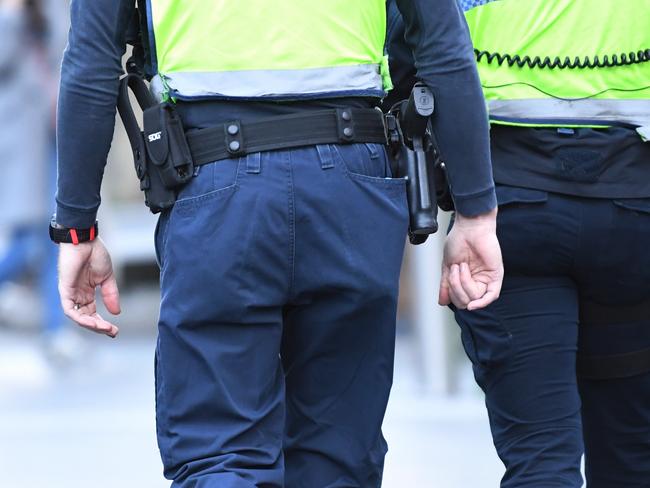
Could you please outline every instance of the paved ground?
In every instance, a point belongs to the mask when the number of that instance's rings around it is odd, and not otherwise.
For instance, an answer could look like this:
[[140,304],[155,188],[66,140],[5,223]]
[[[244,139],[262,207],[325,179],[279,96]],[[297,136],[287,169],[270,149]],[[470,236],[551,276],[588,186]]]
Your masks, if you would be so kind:
[[[154,338],[124,331],[117,342],[92,338],[86,346],[83,360],[77,367],[54,370],[44,359],[31,335],[11,333],[0,329],[0,485],[4,488],[160,488],[170,485],[160,476],[161,468],[156,449],[153,418],[152,355]],[[385,432],[391,447],[386,466],[384,488],[468,488],[497,487],[502,469],[492,447],[481,397],[471,390],[455,398],[439,398],[424,394],[415,378],[408,338],[399,340],[395,387],[385,424]]]

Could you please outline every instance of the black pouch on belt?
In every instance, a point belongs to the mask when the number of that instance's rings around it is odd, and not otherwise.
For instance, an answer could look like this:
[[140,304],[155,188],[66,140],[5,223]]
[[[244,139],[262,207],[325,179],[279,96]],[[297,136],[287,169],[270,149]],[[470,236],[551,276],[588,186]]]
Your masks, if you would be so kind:
[[165,102],[146,109],[143,118],[145,143],[150,164],[149,171],[157,171],[165,187],[171,190],[176,189],[188,182],[193,177],[194,167],[192,156],[187,141],[182,123],[172,104]]
[[[128,135],[133,152],[136,173],[140,182],[140,189],[145,193],[145,203],[154,215],[175,205],[177,190],[193,176],[194,166],[181,121],[171,104],[167,103],[159,104],[154,100],[141,76],[132,73],[122,78],[118,103],[118,109]],[[128,95],[132,91],[144,113],[144,131],[141,131]]]
[[[154,214],[175,206],[177,187],[190,178],[193,170],[190,157],[184,164],[180,162],[185,152],[190,153],[183,135],[180,143],[181,149],[173,148],[179,138],[178,131],[183,128],[172,108],[169,117],[151,95],[142,77],[134,73],[130,73],[121,80],[117,107],[131,145],[136,174],[140,182],[140,188],[144,193],[145,203]],[[128,93],[133,92],[140,108],[145,112],[149,127],[147,135],[141,130]],[[174,172],[174,167],[179,167],[181,171]]]

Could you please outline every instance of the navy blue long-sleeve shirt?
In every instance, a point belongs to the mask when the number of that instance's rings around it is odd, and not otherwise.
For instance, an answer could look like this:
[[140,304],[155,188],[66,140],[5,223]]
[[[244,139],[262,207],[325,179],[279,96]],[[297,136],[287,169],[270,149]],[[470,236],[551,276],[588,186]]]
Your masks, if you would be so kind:
[[[126,47],[126,33],[133,15],[135,0],[73,0],[71,6],[71,29],[62,67],[58,114],[58,151],[59,171],[57,201],[57,222],[67,227],[86,228],[93,224],[100,202],[100,189],[105,165],[113,134],[122,58]],[[469,216],[485,213],[496,206],[490,159],[487,118],[466,24],[454,0],[395,0],[406,25],[406,42],[412,50],[418,77],[433,90],[436,100],[435,131],[448,169],[453,196],[459,213]],[[198,127],[236,118],[247,119],[263,113],[322,108],[322,104],[311,102],[302,105],[261,102],[183,102],[179,108],[187,126]],[[331,106],[338,101],[330,99],[322,103]],[[353,101],[346,99],[339,102],[348,107]],[[360,105],[369,101],[356,100]]]

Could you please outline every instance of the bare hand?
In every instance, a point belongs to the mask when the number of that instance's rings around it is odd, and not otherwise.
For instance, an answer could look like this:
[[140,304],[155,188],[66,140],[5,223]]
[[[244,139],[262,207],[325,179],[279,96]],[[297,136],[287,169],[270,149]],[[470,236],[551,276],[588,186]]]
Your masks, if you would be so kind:
[[504,273],[501,253],[499,244],[496,234],[496,209],[488,214],[470,218],[457,214],[455,223],[445,243],[439,299],[439,305],[448,305],[452,303],[459,309],[474,310],[485,307],[494,301],[499,297]]
[[65,314],[81,326],[95,332],[115,338],[119,331],[118,327],[102,318],[97,312],[96,308],[95,293],[96,288],[100,286],[102,299],[107,309],[112,315],[120,314],[119,293],[113,270],[110,256],[103,243],[100,239],[75,246],[71,244],[61,244],[59,256],[59,290],[62,306]]

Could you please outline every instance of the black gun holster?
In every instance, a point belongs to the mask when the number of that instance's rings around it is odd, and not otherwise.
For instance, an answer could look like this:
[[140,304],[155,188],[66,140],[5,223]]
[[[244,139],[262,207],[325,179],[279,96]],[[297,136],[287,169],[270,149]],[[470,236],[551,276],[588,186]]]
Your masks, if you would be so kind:
[[[168,102],[157,103],[149,91],[142,77],[137,74],[132,73],[122,77],[118,102],[118,111],[125,127],[133,152],[136,174],[140,182],[140,189],[145,193],[145,205],[155,214],[172,207],[175,203],[178,190],[193,177],[194,169],[193,160],[181,120],[172,104]],[[132,91],[143,112],[143,129],[141,130],[135,115],[129,96]]]
[[432,92],[423,83],[415,83],[410,98],[394,105],[386,115],[386,125],[389,147],[393,163],[393,175],[407,179],[407,194],[409,210],[409,241],[415,245],[424,243],[430,235],[438,231],[437,213],[438,207],[444,210],[450,210],[450,201],[445,169],[440,157],[430,121],[434,111],[434,101]]

